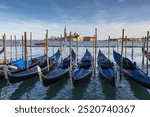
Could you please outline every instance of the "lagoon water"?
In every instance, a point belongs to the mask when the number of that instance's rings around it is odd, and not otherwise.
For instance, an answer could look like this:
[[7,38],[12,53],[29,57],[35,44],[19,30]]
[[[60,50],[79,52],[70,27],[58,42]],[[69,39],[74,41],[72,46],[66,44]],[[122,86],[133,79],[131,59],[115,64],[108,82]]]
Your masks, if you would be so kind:
[[[123,76],[122,78],[119,77],[119,73],[118,71],[118,76],[116,80],[116,87],[111,86],[110,84],[98,77],[98,72],[97,70],[95,78],[94,76],[90,78],[90,81],[82,83],[77,87],[72,87],[69,77],[59,81],[47,87],[44,87],[42,83],[39,79],[38,77],[35,77],[26,81],[7,85],[7,82],[3,80],[0,80],[0,99],[3,100],[13,99],[18,100],[48,100],[52,99],[65,100],[88,100],[86,99],[95,100],[102,100],[106,99],[119,100],[127,100],[150,99],[150,91],[144,87],[140,85],[126,77]],[[91,53],[93,52],[93,48],[88,46],[92,46],[92,42],[79,42],[80,47],[79,48],[79,60],[81,59],[86,49],[87,47]],[[144,67],[142,67],[142,53],[141,48],[134,48],[134,61],[136,61],[137,65],[145,71],[146,71]],[[115,42],[111,42],[111,45],[116,47],[111,47],[110,59],[114,62],[113,56],[112,55],[113,49],[114,49],[119,52],[120,52],[120,43]],[[34,57],[38,56],[43,55],[44,51],[44,47],[33,47],[33,53]],[[63,54],[63,58],[68,56],[69,52],[69,48],[66,46],[69,46],[69,42],[65,43],[64,42]],[[49,56],[53,55],[53,53],[55,53],[59,47],[53,47],[55,48],[49,47]],[[106,47],[100,47],[96,50],[100,49],[107,57],[107,52],[108,48]],[[107,42],[105,41],[99,41],[97,46],[107,46]],[[127,56],[130,60],[131,58],[131,48],[127,48]],[[18,58],[21,58],[22,54],[21,53],[21,47],[18,47]],[[10,59],[10,47],[7,47],[7,58]],[[59,42],[54,42],[53,44],[49,44],[52,45],[59,46]],[[142,45],[142,43],[140,42],[135,42],[134,45]],[[15,58],[15,49],[13,46],[13,55]],[[0,59],[3,59],[3,55],[0,55]],[[131,45],[131,41],[126,44]],[[76,46],[72,48],[76,51]],[[116,65],[116,70],[118,70],[117,67]],[[75,46],[75,43],[72,44]],[[2,48],[0,45],[0,49]],[[119,45],[119,47],[116,46]]]

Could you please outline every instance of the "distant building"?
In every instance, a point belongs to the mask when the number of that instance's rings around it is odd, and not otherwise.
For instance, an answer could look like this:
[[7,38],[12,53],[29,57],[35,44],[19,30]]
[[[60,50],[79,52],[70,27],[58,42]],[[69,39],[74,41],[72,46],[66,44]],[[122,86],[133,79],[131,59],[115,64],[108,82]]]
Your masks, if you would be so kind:
[[94,37],[86,36],[88,37],[83,37],[83,41],[93,41],[95,37]]

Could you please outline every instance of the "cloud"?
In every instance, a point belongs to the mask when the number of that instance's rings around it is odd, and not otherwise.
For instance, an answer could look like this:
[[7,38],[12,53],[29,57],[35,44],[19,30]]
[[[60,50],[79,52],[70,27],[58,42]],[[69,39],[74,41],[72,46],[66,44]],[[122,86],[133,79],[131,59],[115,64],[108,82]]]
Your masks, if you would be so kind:
[[95,27],[99,28],[98,29],[98,40],[107,39],[109,35],[113,38],[116,38],[121,37],[121,33],[122,29],[125,29],[125,35],[127,35],[129,37],[142,37],[146,35],[146,33],[149,29],[148,25],[146,24],[150,24],[150,21],[144,21],[135,23],[125,22],[113,22],[107,23],[109,22],[103,22],[89,23],[81,21],[81,22],[76,20],[68,22],[67,24],[62,23],[46,22],[38,20],[30,19],[23,20],[21,21],[17,19],[10,22],[8,21],[0,21],[1,22],[0,27],[4,27],[2,28],[0,28],[1,35],[5,33],[6,33],[8,37],[6,38],[9,38],[9,35],[17,35],[18,39],[21,39],[21,37],[24,31],[27,31],[28,36],[29,36],[29,32],[33,31],[33,35],[34,39],[38,39],[38,37],[42,39],[45,37],[45,30],[48,29],[49,29],[49,36],[60,36],[60,34],[63,34],[63,30],[65,25],[67,26],[68,35],[70,31],[75,32],[77,32],[85,36],[93,36]]

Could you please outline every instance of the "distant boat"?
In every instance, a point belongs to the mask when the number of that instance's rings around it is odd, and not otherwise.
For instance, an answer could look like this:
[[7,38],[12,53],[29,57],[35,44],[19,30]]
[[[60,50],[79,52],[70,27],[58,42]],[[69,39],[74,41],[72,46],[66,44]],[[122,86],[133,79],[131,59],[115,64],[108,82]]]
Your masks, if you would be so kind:
[[[136,64],[134,61],[134,63],[132,62],[127,58],[123,57],[123,71],[125,74],[126,75],[132,80],[136,82],[149,89],[150,89],[150,77],[145,74]],[[113,55],[116,62],[120,67],[121,65],[121,55],[115,51],[113,51]]]
[[103,78],[108,81],[111,85],[115,86],[115,79],[116,73],[114,68],[114,64],[99,50],[98,57],[98,62],[97,60],[98,63],[99,75],[103,77],[101,78]]
[[46,46],[46,43],[44,42],[37,42],[33,44],[36,46]]
[[91,77],[92,75],[92,69],[91,71],[92,63],[92,56],[90,52],[89,52],[87,48],[86,51],[80,62],[78,64],[78,69],[73,72],[73,82],[74,86],[78,86],[76,85],[80,84]]

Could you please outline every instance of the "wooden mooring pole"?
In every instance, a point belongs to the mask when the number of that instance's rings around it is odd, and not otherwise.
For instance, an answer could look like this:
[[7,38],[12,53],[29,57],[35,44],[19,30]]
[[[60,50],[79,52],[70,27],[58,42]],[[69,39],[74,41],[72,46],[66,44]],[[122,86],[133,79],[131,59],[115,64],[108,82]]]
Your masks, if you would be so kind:
[[54,39],[52,37],[52,46],[53,56],[54,54]]
[[133,59],[134,49],[134,38],[132,38],[132,52],[131,57],[133,63]]
[[110,35],[108,38],[108,59],[110,59]]
[[3,42],[4,54],[4,64],[7,64],[6,51],[6,34],[4,34],[3,37]]
[[143,41],[142,54],[142,65],[144,68],[145,57],[144,59],[145,54],[144,56],[145,47],[146,37],[147,36],[143,37]]
[[24,56],[24,36],[22,34],[22,59],[24,60],[25,59]]
[[95,53],[94,55],[95,51],[94,52],[95,48],[94,50],[95,42],[95,36],[94,34],[93,43],[93,62],[92,60],[93,64],[93,76],[94,74],[93,78],[95,75],[95,65],[94,67],[95,63],[94,64],[95,61]]
[[96,67],[97,59],[97,28],[95,28],[95,63],[94,68],[95,66],[94,75],[95,76],[96,76],[96,72],[97,66]]
[[78,33],[76,36],[76,56],[77,54],[76,59],[77,63],[76,64],[78,63]]
[[122,31],[122,38],[121,51],[121,59],[120,72],[120,77],[121,79],[123,68],[123,53],[124,41],[124,28]]
[[49,67],[50,63],[48,55],[48,28],[46,31],[46,36],[45,34],[46,38],[46,54],[47,64],[48,72],[50,70]]
[[147,65],[146,68],[147,66],[146,70],[147,76],[148,74],[148,68],[149,60],[148,62],[149,58],[149,52],[148,48],[149,44],[148,45],[149,41],[149,31],[147,31],[147,62],[146,60]]
[[125,58],[127,54],[127,36],[125,36]]
[[12,62],[12,35],[10,35],[10,59]]
[[25,56],[24,54],[25,58],[26,68],[27,70],[29,66],[28,63],[28,56],[27,43],[27,34],[28,33],[24,32],[24,47],[25,45],[24,50],[25,48],[24,52]]
[[17,49],[18,44],[17,43],[16,35],[14,35],[15,42],[15,46],[16,56],[16,60],[18,60],[18,56]]
[[63,54],[62,50],[63,52],[62,45],[62,40],[63,42],[62,37],[62,33],[60,36],[60,46],[61,56],[61,60],[62,62],[63,58],[62,52]]
[[30,32],[30,55],[32,61],[32,32]]
[[73,84],[72,79],[72,33],[70,31],[70,78],[71,84]]

